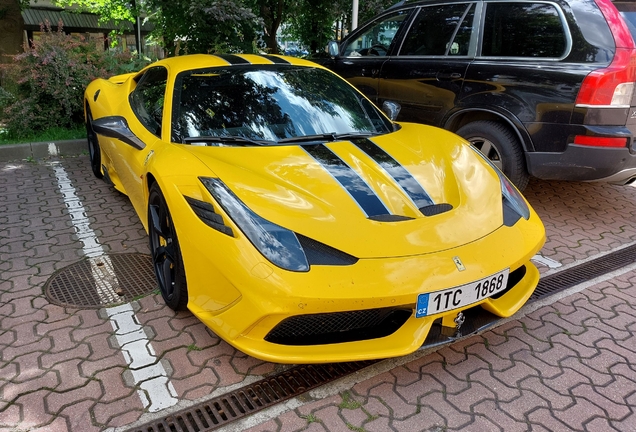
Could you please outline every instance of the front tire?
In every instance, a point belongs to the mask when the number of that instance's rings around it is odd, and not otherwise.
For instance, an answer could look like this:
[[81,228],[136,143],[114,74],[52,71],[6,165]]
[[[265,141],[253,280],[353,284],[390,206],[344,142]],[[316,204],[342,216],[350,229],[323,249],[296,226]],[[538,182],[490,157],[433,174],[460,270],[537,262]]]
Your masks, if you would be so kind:
[[526,168],[524,153],[520,143],[518,139],[512,131],[500,122],[492,121],[476,121],[467,124],[458,129],[456,133],[466,139],[476,148],[481,152],[511,180],[519,190],[523,190],[527,186],[529,179],[529,175]]
[[87,103],[86,108],[86,129],[88,148],[90,163],[92,171],[96,178],[101,179],[103,178],[103,174],[101,170],[101,152],[97,136],[93,129],[92,124],[93,118],[89,107]]
[[150,189],[148,205],[148,220],[149,244],[155,273],[162,296],[167,306],[176,311],[187,309],[188,296],[186,280],[184,267],[176,232],[166,201],[157,183],[153,183]]

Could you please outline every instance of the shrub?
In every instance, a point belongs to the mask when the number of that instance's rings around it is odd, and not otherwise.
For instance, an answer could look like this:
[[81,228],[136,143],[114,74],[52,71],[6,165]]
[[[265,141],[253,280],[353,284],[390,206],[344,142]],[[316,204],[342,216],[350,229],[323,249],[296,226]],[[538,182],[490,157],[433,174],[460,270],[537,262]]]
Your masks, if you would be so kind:
[[83,92],[88,83],[94,79],[128,71],[130,64],[137,65],[131,61],[132,56],[128,53],[112,54],[101,50],[94,41],[88,41],[81,37],[64,34],[61,21],[57,31],[52,31],[48,22],[43,25],[40,38],[29,43],[24,53],[14,56],[13,62],[1,66],[4,72],[3,87],[10,90],[10,96],[4,96],[0,117],[6,128],[9,136],[20,137],[27,133],[40,131],[55,127],[72,128],[83,122]]

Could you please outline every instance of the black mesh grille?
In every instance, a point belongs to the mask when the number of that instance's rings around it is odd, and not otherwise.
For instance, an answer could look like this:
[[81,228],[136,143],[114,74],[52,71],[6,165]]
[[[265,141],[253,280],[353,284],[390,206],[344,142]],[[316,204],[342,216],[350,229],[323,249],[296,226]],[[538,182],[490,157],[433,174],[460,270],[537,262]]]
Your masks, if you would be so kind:
[[436,204],[422,207],[419,209],[422,214],[426,216],[432,216],[440,214],[449,211],[453,209],[453,205],[446,203],[442,203],[440,204]]
[[389,214],[385,215],[380,215],[370,216],[369,219],[381,222],[398,222],[410,220],[411,220],[415,219],[410,217],[400,215],[396,215]]
[[296,233],[296,235],[306,255],[309,265],[354,265],[359,259],[322,243]]
[[388,336],[398,330],[412,314],[412,309],[396,308],[382,308],[376,309],[331,313],[302,315],[288,318],[280,322],[264,339],[269,342],[287,345],[315,345],[347,342],[372,339]]

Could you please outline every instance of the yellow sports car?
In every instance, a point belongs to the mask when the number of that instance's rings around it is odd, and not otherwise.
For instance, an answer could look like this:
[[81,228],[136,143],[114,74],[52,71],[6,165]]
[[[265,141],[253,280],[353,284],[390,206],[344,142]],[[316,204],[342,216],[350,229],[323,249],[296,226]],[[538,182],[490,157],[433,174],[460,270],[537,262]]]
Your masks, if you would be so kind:
[[385,115],[346,81],[313,62],[272,55],[194,55],[161,60],[136,73],[93,81],[85,91],[85,108],[91,166],[95,175],[113,184],[115,188],[128,196],[147,231],[158,284],[166,304],[175,310],[187,308],[228,343],[257,358],[286,363],[350,361],[398,356],[413,352],[423,345],[447,341],[475,330],[497,318],[511,316],[526,302],[539,280],[539,272],[529,260],[544,244],[545,232],[541,220],[511,183],[481,154],[456,135],[434,127],[392,121],[398,107],[387,103]]

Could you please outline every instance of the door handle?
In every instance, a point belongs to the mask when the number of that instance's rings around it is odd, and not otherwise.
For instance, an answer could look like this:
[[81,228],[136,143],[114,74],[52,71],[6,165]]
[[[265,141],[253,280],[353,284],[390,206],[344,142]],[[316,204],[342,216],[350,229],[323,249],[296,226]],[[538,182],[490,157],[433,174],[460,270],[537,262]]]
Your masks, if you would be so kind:
[[449,80],[458,79],[462,77],[462,74],[457,72],[441,71],[437,73],[436,78],[439,80]]
[[360,75],[363,77],[367,77],[368,76],[372,78],[376,78],[379,76],[380,70],[381,69],[374,69],[376,68],[370,69],[370,70],[366,68],[362,68],[360,71]]

